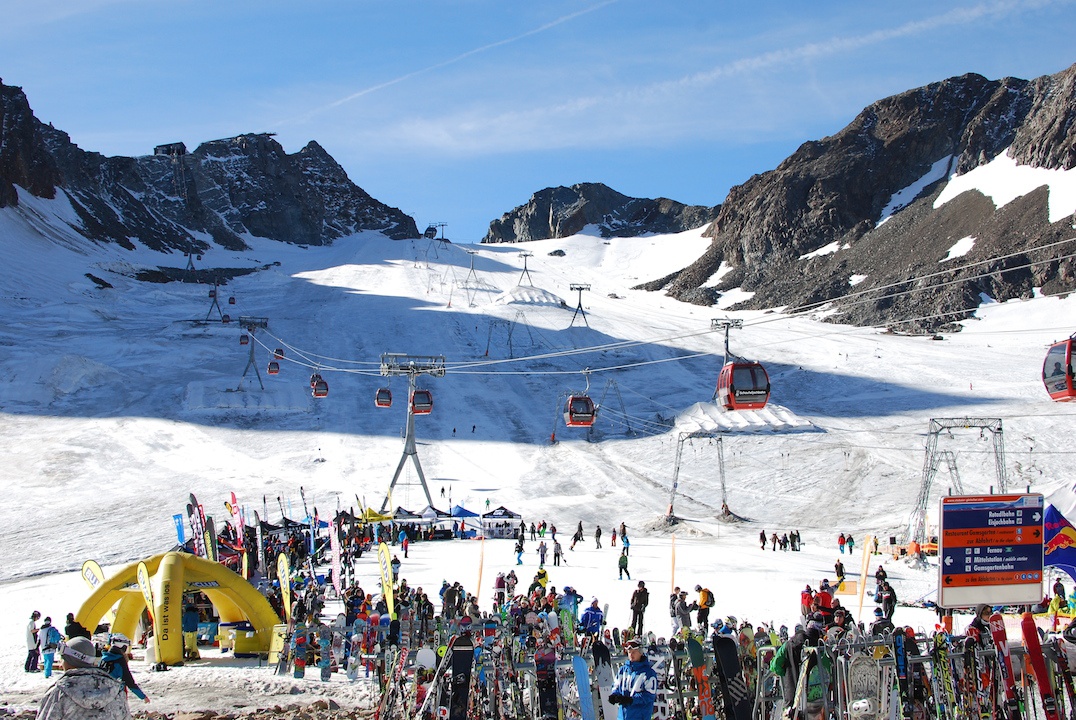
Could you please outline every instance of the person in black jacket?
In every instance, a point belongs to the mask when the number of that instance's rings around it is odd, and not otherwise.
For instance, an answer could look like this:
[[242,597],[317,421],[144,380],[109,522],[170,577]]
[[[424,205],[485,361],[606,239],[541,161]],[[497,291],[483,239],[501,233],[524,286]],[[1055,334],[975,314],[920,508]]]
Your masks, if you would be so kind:
[[636,636],[642,635],[643,629],[643,616],[649,601],[649,595],[645,585],[644,581],[640,580],[635,591],[633,592],[630,603],[630,607],[632,611],[631,627]]
[[83,637],[91,640],[91,635],[89,631],[76,620],[73,613],[68,613],[66,618],[65,635],[68,640],[77,637]]

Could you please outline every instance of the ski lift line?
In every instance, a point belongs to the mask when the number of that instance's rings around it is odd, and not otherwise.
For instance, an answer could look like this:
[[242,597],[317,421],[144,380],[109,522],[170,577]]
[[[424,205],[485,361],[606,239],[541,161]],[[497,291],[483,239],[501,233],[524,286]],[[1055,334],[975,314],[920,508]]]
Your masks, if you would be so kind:
[[598,373],[626,370],[649,365],[693,359],[699,357],[713,357],[714,353],[707,352],[682,356],[624,364],[620,365],[595,368],[591,367],[587,371],[579,370],[538,370],[486,371],[452,370],[446,368],[446,374],[462,375],[503,376],[526,375],[534,376],[541,375],[578,375],[585,372]]
[[662,337],[642,340],[619,341],[615,343],[553,352],[537,355],[524,356],[516,358],[497,359],[472,362],[448,363],[445,368],[455,371],[466,368],[482,367],[493,365],[552,359],[590,353],[611,351],[646,345],[650,345],[705,335],[714,332],[711,327],[704,330]]

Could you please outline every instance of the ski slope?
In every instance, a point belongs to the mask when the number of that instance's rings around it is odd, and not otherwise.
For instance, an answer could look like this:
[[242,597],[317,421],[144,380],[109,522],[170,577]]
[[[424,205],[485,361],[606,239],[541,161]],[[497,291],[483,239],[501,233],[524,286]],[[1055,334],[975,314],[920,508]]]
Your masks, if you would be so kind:
[[[630,570],[653,591],[647,621],[664,631],[670,584],[709,586],[718,598],[714,614],[794,625],[800,589],[832,575],[837,533],[899,535],[907,523],[921,483],[926,428],[932,417],[1000,417],[1004,423],[1009,487],[1048,493],[1069,478],[1073,408],[1050,401],[1039,380],[1046,345],[1076,329],[1076,299],[1053,297],[983,305],[961,333],[936,338],[903,336],[775,312],[734,312],[685,304],[631,287],[686,266],[708,246],[701,233],[605,240],[590,234],[513,246],[463,246],[419,240],[394,242],[374,233],[345,238],[328,247],[295,247],[250,236],[248,252],[210,251],[198,267],[263,268],[221,286],[224,313],[268,318],[268,331],[254,334],[255,359],[265,388],[245,368],[248,356],[236,323],[213,322],[207,285],[138,282],[133,273],[160,265],[183,268],[186,258],[92,244],[78,237],[64,196],[45,202],[22,193],[19,207],[0,210],[0,345],[0,413],[8,495],[0,510],[5,562],[0,569],[0,601],[12,622],[0,639],[0,682],[15,705],[29,703],[48,686],[42,677],[22,674],[22,629],[33,608],[60,621],[89,594],[76,571],[87,557],[110,569],[167,549],[176,541],[171,517],[194,491],[215,516],[232,490],[252,510],[301,516],[300,486],[322,515],[363,502],[379,508],[402,453],[406,382],[378,376],[381,353],[445,356],[447,375],[419,381],[434,394],[434,413],[416,419],[419,457],[437,507],[461,504],[477,512],[503,505],[536,522],[546,518],[568,536],[581,520],[589,538],[551,578],[611,604],[614,624],[626,624],[632,582],[616,580],[616,550],[593,548],[592,529],[627,523],[633,539]],[[221,659],[211,666],[137,675],[159,710],[280,704],[295,684],[265,679],[266,671]],[[435,590],[445,578],[475,591],[482,553],[484,607],[494,575],[515,563],[510,541],[416,543],[402,573],[413,584]],[[774,387],[764,411],[730,414],[711,404],[724,340],[709,323],[727,315],[745,320],[730,338],[733,352],[764,362]],[[983,493],[997,484],[990,438],[956,431],[938,444],[955,453],[965,490]],[[565,395],[588,385],[602,407],[592,432],[564,427],[559,411]],[[721,523],[717,446],[708,438],[684,440],[675,499],[671,491],[678,441],[689,432],[721,433],[729,508],[748,523]],[[902,601],[930,596],[937,569],[887,563]],[[341,703],[366,703],[370,687],[336,680],[327,687],[308,680],[302,699],[329,692]],[[762,531],[801,531],[803,553],[761,552],[756,541]],[[428,502],[409,464],[392,496],[392,505],[419,510]],[[900,607],[896,622],[932,625],[930,612]],[[328,398],[312,399],[308,380],[316,370],[330,383]],[[388,382],[396,401],[391,409],[374,408],[374,390]],[[270,351],[285,348],[280,375],[264,374]],[[671,532],[661,520],[671,500],[682,522]],[[538,564],[531,542],[520,582],[528,581]],[[368,556],[359,574],[373,588],[376,568]],[[101,290],[85,273],[114,286]],[[944,471],[934,492],[945,492]]]

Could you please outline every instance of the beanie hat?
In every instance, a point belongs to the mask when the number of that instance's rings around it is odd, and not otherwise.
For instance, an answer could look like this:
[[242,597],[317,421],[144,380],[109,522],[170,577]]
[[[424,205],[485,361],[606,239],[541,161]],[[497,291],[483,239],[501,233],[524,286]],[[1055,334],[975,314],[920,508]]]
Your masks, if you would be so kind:
[[69,669],[78,668],[89,668],[98,666],[99,662],[96,656],[96,651],[92,642],[84,637],[75,637],[60,645],[60,650],[65,668]]

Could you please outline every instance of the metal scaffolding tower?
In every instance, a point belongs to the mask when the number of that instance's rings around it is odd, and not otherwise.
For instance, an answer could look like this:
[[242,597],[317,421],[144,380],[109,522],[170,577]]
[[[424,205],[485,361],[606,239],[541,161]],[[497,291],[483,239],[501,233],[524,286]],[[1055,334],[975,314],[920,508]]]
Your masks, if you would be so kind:
[[956,492],[964,494],[957,470],[955,455],[951,451],[943,450],[939,451],[937,447],[939,435],[944,431],[949,432],[954,429],[978,429],[981,437],[987,430],[992,434],[997,484],[999,493],[1006,493],[1006,477],[1002,420],[998,418],[931,418],[929,426],[923,472],[923,477],[915,508],[908,524],[906,540],[923,543],[925,536],[926,517],[932,485],[942,459],[946,460]]
[[416,387],[416,380],[419,375],[428,375],[434,377],[443,377],[445,373],[445,358],[441,356],[414,356],[396,353],[386,353],[381,356],[380,367],[380,375],[390,377],[407,376],[409,385],[407,404],[407,416],[404,447],[402,456],[394,474],[381,508],[382,513],[386,511],[393,489],[396,485],[406,463],[410,458],[415,466],[419,480],[427,499],[428,504],[432,507],[433,501],[418,457],[415,433],[413,398]]

